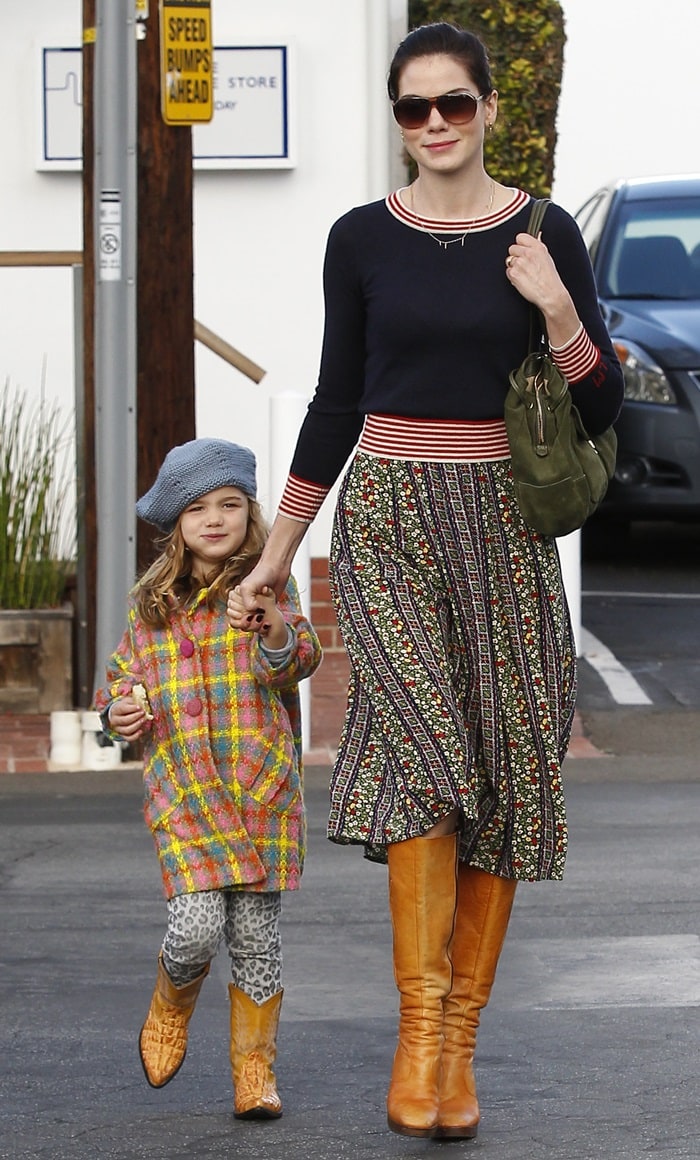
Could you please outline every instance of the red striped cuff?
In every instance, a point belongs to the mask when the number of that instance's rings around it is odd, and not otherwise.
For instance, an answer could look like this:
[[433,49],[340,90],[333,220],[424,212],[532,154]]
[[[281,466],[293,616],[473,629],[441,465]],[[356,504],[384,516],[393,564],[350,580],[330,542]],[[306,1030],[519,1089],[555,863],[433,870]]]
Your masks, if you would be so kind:
[[575,383],[580,381],[591,374],[601,357],[600,352],[590,338],[582,323],[575,335],[566,343],[559,347],[550,346],[554,361],[569,383]]
[[289,518],[300,522],[311,523],[317,514],[330,488],[315,484],[290,474],[287,480],[282,497],[278,506],[278,513]]

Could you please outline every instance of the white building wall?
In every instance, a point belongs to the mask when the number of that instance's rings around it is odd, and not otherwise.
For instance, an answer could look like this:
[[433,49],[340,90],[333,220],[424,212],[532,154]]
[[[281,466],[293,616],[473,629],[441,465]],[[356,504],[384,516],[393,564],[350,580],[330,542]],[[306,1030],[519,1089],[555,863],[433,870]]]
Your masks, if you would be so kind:
[[[398,140],[386,107],[384,80],[390,49],[400,33],[403,6],[400,0],[348,0],[341,5],[321,0],[236,0],[212,0],[214,43],[289,42],[295,49],[295,84],[292,93],[297,135],[297,166],[290,170],[195,172],[195,316],[268,371],[258,386],[199,346],[196,354],[198,435],[220,435],[253,445],[259,457],[262,499],[267,503],[269,397],[289,391],[310,397],[316,378],[322,327],[321,267],[326,235],[332,220],[351,206],[381,195],[397,180]],[[700,34],[700,6],[696,0],[669,0],[652,19],[638,0],[564,0],[567,40],[554,196],[573,211],[596,185],[614,174],[700,171],[700,79],[695,60]],[[81,179],[78,173],[37,172],[35,166],[39,120],[39,48],[46,46],[70,47],[81,44],[82,0],[34,0],[29,4],[14,4],[0,44],[0,62],[6,91],[15,97],[5,108],[1,170],[0,250],[81,249]],[[45,361],[47,393],[71,407],[73,395],[73,311],[69,271],[0,269],[0,377],[37,392]],[[311,532],[312,554],[326,553],[331,507],[329,503]],[[0,0],[0,10],[10,9],[10,0]]]
[[574,213],[588,194],[613,176],[700,172],[700,70],[697,63],[700,40],[700,3],[696,0],[667,0],[663,5],[652,5],[641,0],[562,0],[567,36],[562,90],[558,113],[558,137],[553,195],[565,208]]
[[[308,397],[316,381],[322,332],[322,266],[326,235],[333,221],[348,208],[382,194],[388,179],[388,167],[377,182],[375,158],[369,146],[370,94],[382,89],[384,63],[368,50],[369,29],[380,5],[359,0],[340,6],[314,0],[292,5],[275,0],[263,6],[255,3],[215,4],[214,42],[231,45],[252,38],[289,41],[294,49],[295,76],[291,96],[296,125],[297,167],[286,170],[195,173],[195,316],[261,365],[268,373],[259,385],[252,384],[200,345],[196,361],[198,435],[222,434],[255,448],[260,462],[261,499],[271,507],[278,497],[266,495],[269,398],[288,391]],[[388,131],[388,117],[383,109],[379,134]]]

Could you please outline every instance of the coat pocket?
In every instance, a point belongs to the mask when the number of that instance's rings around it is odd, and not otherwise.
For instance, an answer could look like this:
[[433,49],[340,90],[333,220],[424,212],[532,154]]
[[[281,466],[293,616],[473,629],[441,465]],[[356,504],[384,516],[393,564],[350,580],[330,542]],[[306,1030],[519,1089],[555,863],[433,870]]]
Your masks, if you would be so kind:
[[151,769],[144,772],[144,815],[147,824],[152,831],[158,826],[163,824],[167,819],[181,804],[185,796],[183,788],[178,784],[173,776],[164,770]]
[[301,794],[301,783],[296,752],[291,736],[276,725],[270,725],[259,733],[256,739],[255,753],[249,761],[244,757],[237,771],[237,779],[243,790],[258,803],[279,813],[285,813],[297,803]]

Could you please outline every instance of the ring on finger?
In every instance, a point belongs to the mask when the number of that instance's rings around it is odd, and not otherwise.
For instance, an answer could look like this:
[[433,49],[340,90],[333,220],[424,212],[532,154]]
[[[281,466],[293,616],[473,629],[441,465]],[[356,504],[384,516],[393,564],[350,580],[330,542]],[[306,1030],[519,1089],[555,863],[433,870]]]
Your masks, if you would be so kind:
[[506,259],[506,267],[508,268],[512,265],[514,258],[512,255],[508,255]]

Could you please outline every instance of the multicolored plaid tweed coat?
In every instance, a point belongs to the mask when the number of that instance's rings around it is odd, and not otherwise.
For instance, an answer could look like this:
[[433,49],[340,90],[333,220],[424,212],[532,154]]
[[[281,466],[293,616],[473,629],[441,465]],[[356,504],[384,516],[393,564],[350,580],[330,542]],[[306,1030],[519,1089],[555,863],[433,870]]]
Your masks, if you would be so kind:
[[295,582],[291,579],[278,605],[296,637],[289,660],[275,669],[260,647],[258,635],[230,628],[222,605],[211,611],[203,589],[189,607],[175,610],[168,629],[154,629],[141,622],[132,596],[129,601],[127,630],[107,666],[107,684],[95,695],[95,706],[101,713],[138,683],[145,685],[154,717],[151,731],[144,735],[144,814],[155,841],[167,898],[190,892],[239,886],[258,891],[298,889],[305,853],[305,819],[302,790],[301,723],[298,682],[313,673],[322,659],[318,637],[302,613]]

